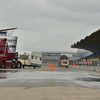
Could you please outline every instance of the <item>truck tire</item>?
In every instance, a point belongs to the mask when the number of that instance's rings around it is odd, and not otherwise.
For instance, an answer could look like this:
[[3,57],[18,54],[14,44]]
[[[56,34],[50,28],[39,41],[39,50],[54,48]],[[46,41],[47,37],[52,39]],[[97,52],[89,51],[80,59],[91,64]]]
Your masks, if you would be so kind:
[[6,66],[6,65],[5,61],[1,61],[0,66],[1,68],[5,68]]
[[66,66],[67,69],[69,66]]
[[16,68],[16,62],[14,61],[12,61],[11,66],[11,68]]
[[21,62],[19,61],[17,61],[17,68],[21,68]]

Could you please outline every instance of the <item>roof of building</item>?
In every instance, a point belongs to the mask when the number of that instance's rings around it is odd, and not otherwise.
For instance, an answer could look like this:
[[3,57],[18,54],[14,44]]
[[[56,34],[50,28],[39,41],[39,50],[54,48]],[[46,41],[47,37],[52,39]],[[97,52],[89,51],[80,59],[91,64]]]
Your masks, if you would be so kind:
[[94,32],[89,36],[86,36],[83,40],[82,38],[79,42],[78,40],[76,44],[75,42],[72,46],[71,44],[71,48],[85,49],[86,50],[90,51],[94,53],[98,51],[96,50],[99,50],[100,34],[100,29]]
[[16,28],[9,28],[7,29],[0,29],[0,31],[4,31],[11,30],[18,29]]

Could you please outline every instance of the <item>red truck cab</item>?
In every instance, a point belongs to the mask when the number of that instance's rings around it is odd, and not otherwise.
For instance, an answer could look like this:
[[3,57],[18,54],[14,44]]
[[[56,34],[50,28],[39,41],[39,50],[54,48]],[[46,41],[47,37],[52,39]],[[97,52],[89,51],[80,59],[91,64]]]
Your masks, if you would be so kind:
[[21,68],[21,63],[22,62],[18,61],[18,52],[8,52],[8,46],[7,39],[5,38],[0,38],[0,67],[2,68],[9,67],[14,68],[18,67],[16,68]]

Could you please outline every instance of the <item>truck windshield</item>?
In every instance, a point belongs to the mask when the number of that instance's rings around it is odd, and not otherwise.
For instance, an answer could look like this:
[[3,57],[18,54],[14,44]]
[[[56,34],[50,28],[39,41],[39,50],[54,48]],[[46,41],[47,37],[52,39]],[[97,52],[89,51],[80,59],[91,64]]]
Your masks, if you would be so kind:
[[0,47],[0,55],[2,52],[2,47]]
[[68,57],[66,55],[62,55],[60,59],[61,60],[65,59],[68,60]]

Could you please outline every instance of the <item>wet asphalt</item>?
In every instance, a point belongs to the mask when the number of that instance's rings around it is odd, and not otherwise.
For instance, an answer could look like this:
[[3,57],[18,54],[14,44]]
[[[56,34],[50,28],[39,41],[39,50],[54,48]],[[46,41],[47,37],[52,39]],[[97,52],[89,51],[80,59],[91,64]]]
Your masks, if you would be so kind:
[[[47,62],[49,63],[45,62],[47,63],[44,62],[42,65],[42,67],[34,69],[35,68],[30,67],[26,67],[23,69],[24,68],[18,69],[17,68],[15,69],[8,68],[4,69],[0,69],[0,87],[41,87],[58,86],[63,86],[80,87],[96,88],[100,88],[100,74],[99,72],[83,70],[79,69],[72,68],[70,67],[71,65],[69,67],[69,68],[62,67],[58,67],[58,66],[57,62],[51,62],[53,63]],[[52,64],[54,65],[54,69],[52,69]],[[49,64],[51,64],[51,69],[49,65]]]

